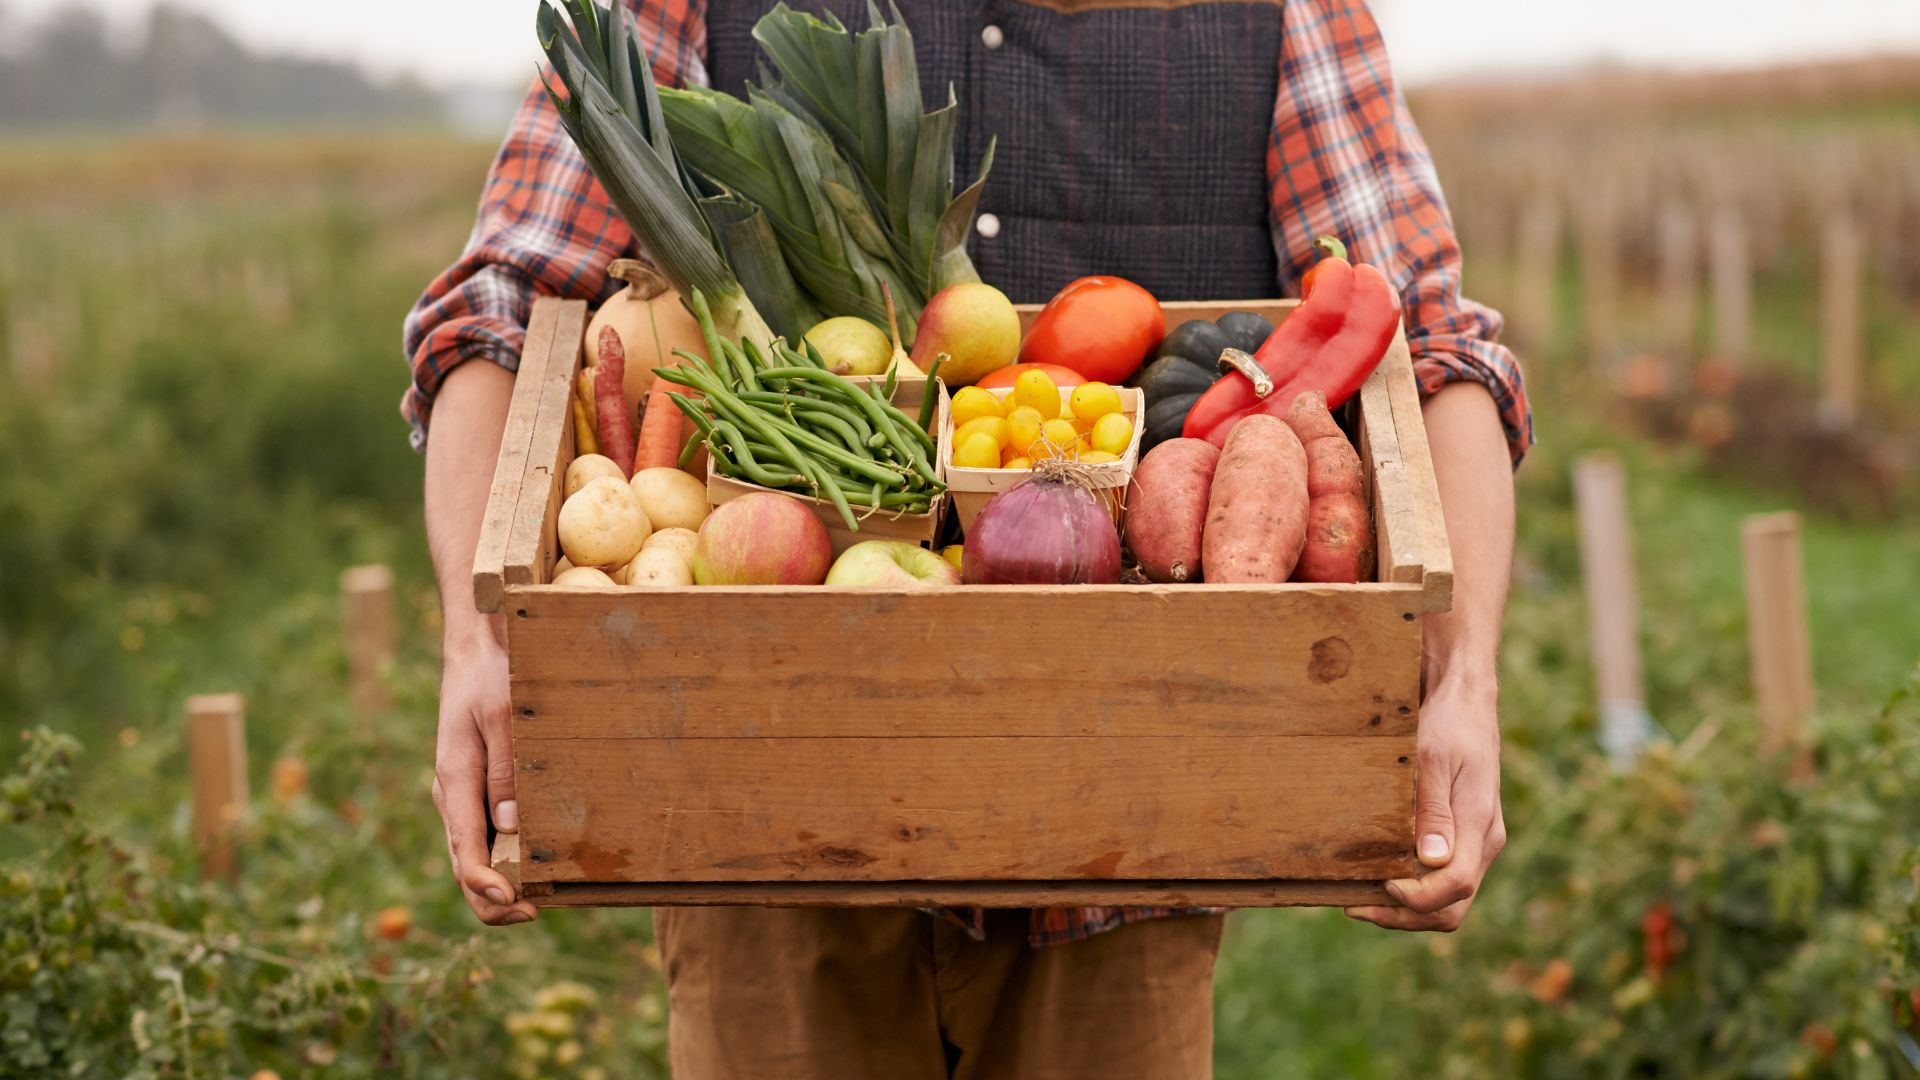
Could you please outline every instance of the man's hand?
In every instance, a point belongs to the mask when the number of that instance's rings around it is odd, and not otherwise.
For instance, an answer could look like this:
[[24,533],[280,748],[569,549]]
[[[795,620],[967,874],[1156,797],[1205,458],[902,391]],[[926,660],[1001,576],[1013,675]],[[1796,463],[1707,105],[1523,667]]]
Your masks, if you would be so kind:
[[1496,691],[1491,681],[1442,680],[1423,702],[1418,741],[1418,803],[1416,817],[1417,850],[1421,862],[1431,870],[1418,878],[1387,882],[1387,890],[1403,907],[1368,906],[1347,909],[1348,916],[1392,929],[1453,931],[1461,926],[1485,873],[1506,844],[1506,832],[1499,797],[1499,740]]
[[494,926],[533,921],[537,912],[532,904],[515,896],[510,882],[491,867],[487,828],[490,806],[494,828],[505,833],[518,830],[509,721],[510,701],[506,653],[490,631],[462,644],[449,642],[443,666],[433,799],[442,816],[453,873],[470,907],[481,921]]

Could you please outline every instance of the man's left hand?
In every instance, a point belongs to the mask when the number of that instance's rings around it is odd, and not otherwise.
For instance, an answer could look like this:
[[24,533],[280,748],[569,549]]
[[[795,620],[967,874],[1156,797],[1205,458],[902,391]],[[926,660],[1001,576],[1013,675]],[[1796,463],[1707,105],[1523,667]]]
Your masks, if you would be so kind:
[[1423,701],[1418,738],[1416,838],[1418,857],[1430,871],[1417,878],[1389,881],[1385,888],[1403,907],[1369,906],[1346,909],[1348,916],[1391,929],[1450,932],[1461,927],[1484,876],[1505,845],[1506,831],[1500,803],[1497,692],[1492,680],[1441,678]]

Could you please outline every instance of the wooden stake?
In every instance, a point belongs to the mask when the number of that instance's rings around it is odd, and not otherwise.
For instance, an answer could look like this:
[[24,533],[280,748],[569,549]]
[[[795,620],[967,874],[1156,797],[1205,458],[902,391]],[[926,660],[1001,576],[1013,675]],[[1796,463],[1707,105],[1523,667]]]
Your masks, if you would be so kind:
[[1609,453],[1588,453],[1575,461],[1574,478],[1583,573],[1601,718],[1603,747],[1618,767],[1630,765],[1651,734],[1652,724],[1645,708],[1637,633],[1637,593],[1624,473],[1619,461]]
[[1512,338],[1523,352],[1538,351],[1550,339],[1554,312],[1556,267],[1558,259],[1560,219],[1558,205],[1544,196],[1535,196],[1524,209],[1516,242],[1516,278],[1513,285]]
[[248,800],[244,722],[244,697],[235,693],[192,696],[187,703],[189,765],[194,796],[192,826],[196,843],[203,851],[202,876],[232,879],[236,869],[233,828],[245,810]]
[[1762,747],[1769,753],[1798,744],[1801,729],[1814,704],[1814,688],[1804,595],[1799,516],[1790,512],[1748,516],[1742,523],[1742,536],[1752,677],[1763,729]]
[[1862,279],[1863,241],[1857,220],[1849,212],[1833,215],[1822,228],[1820,305],[1821,309],[1822,356],[1819,412],[1824,421],[1837,426],[1852,422],[1858,414],[1862,341]]
[[1694,213],[1684,204],[1668,203],[1658,217],[1658,264],[1656,310],[1656,351],[1671,362],[1685,362],[1692,357],[1697,283],[1696,226]]
[[1745,360],[1749,354],[1752,314],[1752,265],[1746,224],[1738,210],[1731,205],[1722,205],[1713,214],[1710,233],[1710,274],[1714,311],[1714,356],[1722,361],[1737,362]]
[[390,706],[390,694],[385,674],[394,654],[393,577],[391,570],[382,564],[350,568],[341,575],[344,634],[354,708],[364,719],[380,713]]

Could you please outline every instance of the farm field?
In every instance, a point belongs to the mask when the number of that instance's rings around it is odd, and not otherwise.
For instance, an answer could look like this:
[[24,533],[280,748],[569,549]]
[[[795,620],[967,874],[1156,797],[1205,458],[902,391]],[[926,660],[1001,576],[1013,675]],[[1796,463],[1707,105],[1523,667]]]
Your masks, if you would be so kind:
[[[82,1076],[373,1075],[396,1067],[416,1076],[664,1076],[665,1001],[644,911],[554,912],[530,928],[482,932],[449,886],[439,824],[428,801],[437,667],[436,604],[420,526],[420,467],[399,417],[401,316],[463,241],[491,146],[449,141],[206,141],[0,149],[0,721],[28,731],[1,791],[15,823],[0,832],[0,1060]],[[1573,333],[1561,329],[1528,358],[1541,443],[1520,471],[1520,544],[1503,666],[1506,816],[1513,839],[1462,934],[1399,937],[1327,912],[1248,912],[1230,920],[1217,994],[1218,1071],[1222,1078],[1529,1075],[1911,1075],[1920,914],[1909,877],[1920,827],[1920,515],[1829,511],[1794,485],[1723,467],[1698,444],[1646,437]],[[1673,738],[1624,775],[1600,758],[1569,468],[1579,452],[1614,449],[1629,475],[1649,711]],[[1748,672],[1739,529],[1744,514],[1802,510],[1819,750],[1812,778],[1761,756]],[[242,826],[238,885],[199,885],[191,843],[181,704],[191,693],[244,692],[253,811]],[[390,709],[367,721],[348,706],[338,575],[366,562],[394,568],[401,634]],[[1911,436],[1920,302],[1876,276],[1867,334],[1876,351],[1869,417]],[[1786,245],[1760,285],[1755,355],[1804,359],[1814,347],[1811,249]],[[1556,262],[1558,327],[1577,326],[1582,285],[1572,255]],[[1507,251],[1467,271],[1497,295],[1512,273]]]

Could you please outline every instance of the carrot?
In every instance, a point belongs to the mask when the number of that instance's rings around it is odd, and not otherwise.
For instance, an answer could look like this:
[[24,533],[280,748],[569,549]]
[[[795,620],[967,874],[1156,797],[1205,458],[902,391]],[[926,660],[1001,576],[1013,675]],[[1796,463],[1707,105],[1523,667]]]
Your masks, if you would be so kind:
[[636,472],[652,467],[676,467],[683,444],[683,415],[668,396],[677,387],[657,378],[648,393],[642,416],[634,466]]
[[634,471],[635,452],[634,439],[624,395],[625,351],[618,333],[611,325],[602,329],[598,343],[601,361],[592,368],[595,381],[595,406],[599,421],[599,433],[602,453],[620,466],[626,476],[631,477]]
[[575,434],[575,456],[598,455],[598,443],[589,418],[589,406],[577,395],[573,395],[570,402]]

